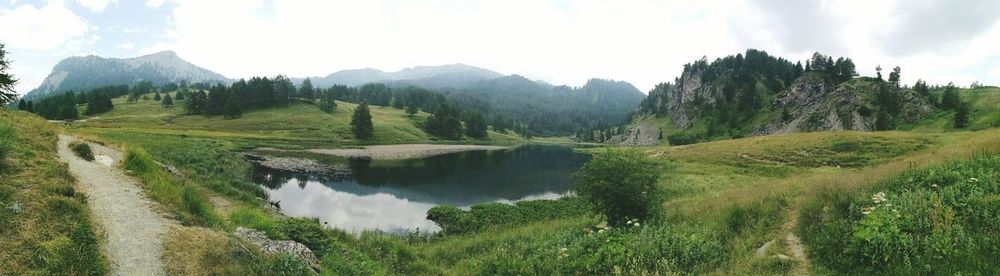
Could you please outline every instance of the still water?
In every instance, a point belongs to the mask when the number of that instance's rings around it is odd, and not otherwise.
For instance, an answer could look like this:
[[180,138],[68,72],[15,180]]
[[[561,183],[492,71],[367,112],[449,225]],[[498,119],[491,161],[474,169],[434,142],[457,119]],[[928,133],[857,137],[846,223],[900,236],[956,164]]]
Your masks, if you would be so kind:
[[332,227],[354,232],[371,229],[393,232],[408,230],[435,231],[439,229],[434,223],[425,219],[426,211],[435,205],[450,205],[464,207],[486,202],[510,202],[522,200],[557,198],[569,192],[573,186],[572,174],[590,159],[588,155],[575,152],[569,147],[531,145],[503,150],[473,151],[407,160],[366,160],[356,159],[340,161],[352,170],[351,176],[344,179],[331,179],[321,176],[288,172],[256,166],[253,170],[253,180],[267,188],[271,201],[280,201],[281,211],[288,216],[315,217]]

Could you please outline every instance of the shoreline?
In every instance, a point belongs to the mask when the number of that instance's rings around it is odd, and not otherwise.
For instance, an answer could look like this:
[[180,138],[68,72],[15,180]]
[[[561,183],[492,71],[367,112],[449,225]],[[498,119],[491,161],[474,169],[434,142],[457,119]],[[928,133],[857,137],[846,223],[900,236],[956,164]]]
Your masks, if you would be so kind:
[[[315,149],[293,150],[280,150],[278,151],[299,152],[303,152],[341,157],[350,158],[363,158],[375,160],[397,160],[423,158],[434,156],[468,151],[489,150],[499,150],[511,148],[504,146],[478,145],[431,144],[398,144],[394,145],[379,145],[365,146],[359,149]],[[278,150],[270,148],[259,148],[256,150]]]

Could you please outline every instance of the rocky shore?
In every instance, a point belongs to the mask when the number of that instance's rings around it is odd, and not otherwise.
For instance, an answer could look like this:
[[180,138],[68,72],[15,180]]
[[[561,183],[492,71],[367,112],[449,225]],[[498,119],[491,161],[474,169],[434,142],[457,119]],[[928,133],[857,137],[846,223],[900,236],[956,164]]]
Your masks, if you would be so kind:
[[322,175],[335,178],[341,178],[350,175],[351,171],[347,166],[326,164],[311,159],[292,157],[279,157],[263,155],[251,153],[244,153],[243,156],[251,162],[265,167],[279,170]]

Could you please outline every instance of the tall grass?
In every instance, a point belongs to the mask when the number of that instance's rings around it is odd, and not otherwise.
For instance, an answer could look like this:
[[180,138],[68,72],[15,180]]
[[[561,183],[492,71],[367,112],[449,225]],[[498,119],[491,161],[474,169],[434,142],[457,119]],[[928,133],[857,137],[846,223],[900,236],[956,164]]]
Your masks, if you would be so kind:
[[100,249],[98,235],[93,227],[86,205],[86,195],[75,191],[73,179],[64,163],[60,162],[56,152],[56,130],[43,119],[24,112],[17,112],[0,108],[0,166],[0,275],[104,275],[108,269]]
[[170,209],[183,223],[208,226],[219,226],[223,223],[220,217],[207,200],[196,188],[182,183],[161,168],[144,149],[137,147],[128,147],[122,166],[140,179],[146,193],[153,199]]

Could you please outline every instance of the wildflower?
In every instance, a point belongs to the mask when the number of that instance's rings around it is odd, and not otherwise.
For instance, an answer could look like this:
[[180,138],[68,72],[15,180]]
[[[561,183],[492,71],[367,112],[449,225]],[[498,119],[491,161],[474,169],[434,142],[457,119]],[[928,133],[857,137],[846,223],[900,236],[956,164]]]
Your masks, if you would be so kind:
[[936,184],[932,184],[931,187],[936,188],[939,186]]
[[564,252],[568,250],[568,249],[564,247],[559,250],[562,252]]
[[969,180],[972,182],[979,182],[979,179],[977,178],[970,178]]
[[634,225],[635,227],[639,227],[640,226],[639,222],[635,222]]
[[873,195],[872,199],[876,204],[881,203],[887,201],[886,196],[884,192],[880,192],[874,195]]
[[606,230],[602,229],[601,229],[596,233],[600,234],[604,232]]

